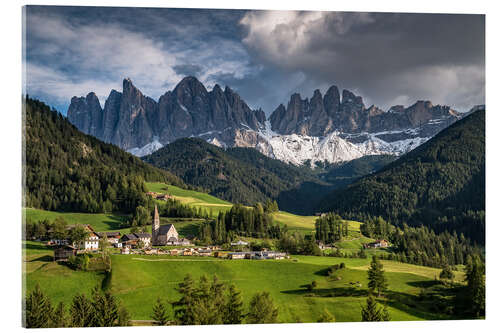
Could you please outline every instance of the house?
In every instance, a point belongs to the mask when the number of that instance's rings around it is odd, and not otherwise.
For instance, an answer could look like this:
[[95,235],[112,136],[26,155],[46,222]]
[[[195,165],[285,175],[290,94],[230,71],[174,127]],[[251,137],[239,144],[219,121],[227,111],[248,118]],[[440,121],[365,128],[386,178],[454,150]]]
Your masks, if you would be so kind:
[[215,252],[214,253],[214,257],[219,258],[226,258],[228,256],[227,252],[217,251]]
[[324,242],[318,241],[317,242],[318,247],[322,250],[331,249],[333,249],[333,246],[326,244],[322,243]]
[[178,249],[172,249],[169,251],[170,255],[177,256],[179,255],[181,251]]
[[138,238],[138,240],[143,242],[145,248],[150,247],[151,243],[151,238],[152,238],[151,234],[147,233],[137,233],[133,234]]
[[97,233],[100,239],[106,237],[109,243],[112,245],[119,243],[120,237],[121,237],[120,232],[99,232]]
[[126,255],[130,254],[130,248],[128,246],[124,246],[121,250],[121,254],[128,254]]
[[122,248],[123,244],[124,243],[118,242],[117,243],[113,243],[113,247],[118,248]]
[[71,245],[77,248],[77,249],[81,249],[87,251],[91,251],[98,250],[99,246],[99,236],[94,230],[90,224],[86,224],[84,225],[69,225],[66,227],[68,231],[78,226],[82,226],[87,233],[87,239],[79,244],[68,244],[70,243],[69,239],[54,239],[49,241],[49,245],[55,245],[59,246],[62,245]]
[[211,256],[212,254],[212,250],[208,249],[201,249],[197,251],[200,256]]
[[156,199],[161,200],[168,201],[169,199],[173,199],[173,196],[172,196],[168,194],[160,194],[156,196]]
[[375,242],[364,244],[364,248],[385,248],[389,246],[389,242],[383,239],[382,239],[380,240],[376,240]]
[[248,244],[249,243],[241,240],[236,241],[238,242],[233,242],[229,245],[234,246],[247,246]]
[[189,248],[190,249],[185,249],[182,251],[182,255],[184,256],[188,256],[197,255],[198,253],[195,249]]
[[74,247],[69,245],[59,245],[61,246],[57,246],[54,250],[54,261],[62,261],[67,260],[71,257],[76,255],[78,250]]
[[129,234],[126,234],[122,236],[120,240],[123,245],[126,246],[131,247],[129,246],[134,246],[136,245],[138,241],[138,237],[133,233]]
[[151,234],[147,233],[132,233],[130,234],[122,235],[121,242],[125,245],[137,247],[139,242],[139,241],[143,241],[144,247],[149,247],[151,244]]
[[[84,225],[82,225],[85,230],[87,233],[87,239],[79,244],[73,244],[73,246],[86,251],[95,251],[99,249],[99,236],[94,230],[92,226],[88,224]],[[79,225],[69,225],[68,228],[71,229],[76,227]]]
[[151,241],[153,246],[163,246],[168,244],[171,245],[177,245],[179,237],[178,233],[173,224],[160,225],[160,220],[157,207],[155,204],[153,221],[152,222],[152,237]]
[[229,253],[227,257],[230,259],[244,259],[247,253],[243,252],[232,252],[230,253]]

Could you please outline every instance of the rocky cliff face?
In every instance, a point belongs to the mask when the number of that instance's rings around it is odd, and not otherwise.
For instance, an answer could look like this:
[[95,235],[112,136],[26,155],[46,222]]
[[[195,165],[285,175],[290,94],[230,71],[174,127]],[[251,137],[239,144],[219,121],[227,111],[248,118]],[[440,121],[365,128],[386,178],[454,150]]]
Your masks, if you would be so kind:
[[217,84],[210,93],[195,77],[186,77],[177,85],[173,91],[169,91],[162,95],[157,102],[141,93],[132,83],[130,79],[123,80],[123,93],[112,90],[102,110],[97,96],[92,92],[85,97],[73,97],[68,110],[68,119],[78,128],[85,133],[93,135],[100,139],[117,145],[126,150],[133,150],[138,153],[140,147],[160,147],[179,138],[193,136],[209,136],[222,140],[225,144],[233,145],[239,129],[258,131],[264,126],[265,115],[262,110],[251,110],[238,94],[228,87],[223,90]]
[[394,106],[387,113],[375,106],[365,107],[362,97],[358,96],[347,90],[343,90],[341,100],[337,86],[332,86],[323,98],[319,90],[315,91],[312,98],[303,100],[299,94],[293,94],[286,109],[282,104],[271,114],[270,120],[273,131],[283,135],[297,134],[321,137],[336,131],[344,133],[360,133],[364,132],[371,133],[386,131],[394,131],[423,126],[429,121],[438,119],[453,122],[459,118],[459,114],[447,106],[434,106],[430,101],[419,101],[407,108],[400,106]]
[[287,106],[280,104],[267,120],[263,109],[252,110],[238,94],[228,87],[222,88],[216,84],[210,92],[194,77],[185,77],[172,91],[168,91],[156,101],[142,94],[129,79],[123,80],[123,92],[111,91],[102,110],[96,94],[90,93],[85,97],[73,97],[68,112],[68,119],[82,131],[119,146],[138,156],[146,155],[179,138],[188,137],[199,137],[213,144],[223,147],[253,147],[270,157],[296,164],[310,162],[313,166],[316,161],[341,162],[371,154],[402,154],[418,146],[461,117],[461,115],[447,106],[434,105],[428,101],[419,101],[408,107],[398,105],[392,107],[386,112],[375,106],[366,107],[362,98],[347,90],[340,92],[336,86],[331,86],[324,95],[317,89],[311,98],[302,99],[298,93],[291,95]]

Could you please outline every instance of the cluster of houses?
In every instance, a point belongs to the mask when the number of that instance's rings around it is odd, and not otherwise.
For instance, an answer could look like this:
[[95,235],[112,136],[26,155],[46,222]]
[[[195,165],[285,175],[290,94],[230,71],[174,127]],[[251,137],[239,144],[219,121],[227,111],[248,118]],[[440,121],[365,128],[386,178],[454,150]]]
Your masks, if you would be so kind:
[[219,257],[223,256],[233,260],[238,259],[253,259],[257,260],[274,259],[278,260],[283,259],[289,259],[289,257],[286,253],[271,251],[249,251],[245,252],[240,252],[220,253],[216,253],[215,257]]
[[[99,251],[99,244],[101,240],[107,240],[108,244],[114,247],[121,249],[121,254],[129,254],[133,253],[142,254],[162,254],[178,256],[211,256],[220,258],[235,259],[281,259],[288,258],[287,254],[278,252],[270,251],[224,252],[217,246],[178,248],[167,249],[161,247],[170,245],[175,246],[188,246],[192,244],[187,238],[179,238],[179,234],[173,224],[161,225],[157,208],[155,205],[154,216],[152,226],[152,234],[146,233],[132,233],[121,235],[118,231],[108,232],[97,232],[89,225],[82,225],[87,233],[87,238],[79,244],[70,244],[69,239],[56,239],[49,241],[49,245],[55,245],[54,258],[56,261],[61,260],[65,260],[79,252]],[[230,244],[234,248],[239,248],[247,246],[248,242],[239,240]],[[69,229],[76,227],[76,225],[69,225]]]

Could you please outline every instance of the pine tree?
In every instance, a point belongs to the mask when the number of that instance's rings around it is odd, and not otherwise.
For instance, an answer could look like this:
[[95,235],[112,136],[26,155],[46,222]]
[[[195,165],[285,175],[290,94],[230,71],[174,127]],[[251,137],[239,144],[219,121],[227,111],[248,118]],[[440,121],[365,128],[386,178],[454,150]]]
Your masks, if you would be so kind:
[[64,304],[63,302],[59,302],[56,308],[54,309],[52,317],[52,326],[55,327],[67,327],[68,321],[68,320]]
[[224,324],[241,324],[244,317],[243,310],[243,304],[241,296],[241,292],[238,291],[234,285],[229,286],[229,290],[225,312],[224,320]]
[[44,328],[51,327],[51,318],[53,310],[50,299],[43,293],[38,284],[37,284],[32,292],[28,294],[28,295],[25,301],[25,309],[24,314],[25,324],[27,328]]
[[118,312],[118,320],[117,325],[120,326],[131,326],[130,319],[130,315],[128,311],[124,306],[120,306]]
[[367,299],[366,306],[362,308],[361,313],[362,317],[362,321],[382,321],[382,314],[380,309],[378,308],[377,303],[374,298],[372,294],[370,294]]
[[387,306],[388,305],[384,305],[382,312],[382,321],[390,321],[391,319]]
[[483,263],[476,257],[472,258],[468,258],[467,262],[466,271],[466,277],[468,297],[473,314],[477,317],[479,317],[484,314],[485,308],[485,288],[484,267]]
[[269,292],[260,292],[255,294],[251,300],[250,305],[249,312],[247,315],[247,322],[251,324],[264,323],[276,323],[278,315],[278,309],[274,305],[272,298],[270,296]]
[[91,327],[93,322],[94,314],[94,310],[90,301],[83,293],[79,295],[74,295],[72,303],[70,309],[70,320],[71,318],[70,327]]
[[386,290],[388,285],[384,274],[383,267],[382,263],[378,261],[375,255],[372,257],[372,261],[370,265],[370,269],[368,271],[368,279],[369,281],[368,286],[372,292],[376,290],[378,293],[379,298],[381,293]]
[[185,325],[192,324],[194,321],[193,305],[194,295],[195,289],[194,282],[190,274],[187,274],[184,279],[183,282],[179,283],[178,288],[175,289],[181,294],[181,298],[177,301],[171,303],[174,310],[174,316],[178,324]]
[[93,290],[93,295],[92,304],[94,311],[94,320],[93,324],[97,327],[111,327],[117,325],[118,315],[118,305],[116,300],[114,296],[108,291],[104,292],[100,291],[97,285]]
[[321,323],[326,322],[335,322],[335,318],[326,308],[323,313],[320,316],[317,321],[317,322]]
[[158,297],[156,302],[153,307],[153,311],[152,318],[156,323],[156,325],[163,326],[167,324],[168,320],[166,308],[165,304],[163,302],[160,297]]

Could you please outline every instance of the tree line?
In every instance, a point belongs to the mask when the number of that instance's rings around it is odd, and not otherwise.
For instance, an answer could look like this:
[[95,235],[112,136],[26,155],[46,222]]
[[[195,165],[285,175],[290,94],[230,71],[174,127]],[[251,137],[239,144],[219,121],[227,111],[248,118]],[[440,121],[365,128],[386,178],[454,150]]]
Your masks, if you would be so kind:
[[23,303],[23,320],[25,327],[30,328],[82,327],[97,327],[130,326],[130,315],[126,308],[108,291],[103,291],[97,286],[93,289],[90,295],[80,294],[75,295],[67,308],[63,302],[60,301],[55,307],[50,298],[43,292],[38,284],[26,297]]
[[178,325],[207,325],[230,324],[239,324],[276,323],[278,319],[278,309],[275,305],[273,300],[268,292],[258,292],[251,298],[247,311],[244,307],[240,291],[232,284],[227,284],[220,281],[215,274],[211,281],[203,274],[197,283],[188,273],[176,289],[180,296],[178,300],[170,302],[173,310],[173,316],[170,318],[167,310],[167,303],[163,299],[159,297],[153,307],[151,317],[156,325],[166,325],[167,323]]
[[348,234],[348,223],[342,219],[338,214],[329,213],[325,215],[318,218],[315,223],[315,236],[317,240],[327,244],[333,243],[337,241],[341,241],[344,236],[345,238]]

